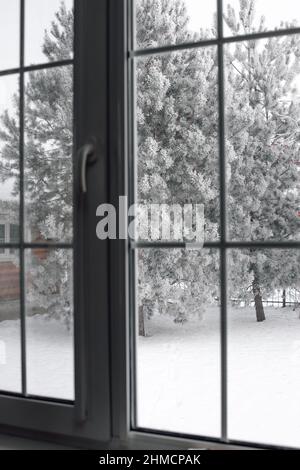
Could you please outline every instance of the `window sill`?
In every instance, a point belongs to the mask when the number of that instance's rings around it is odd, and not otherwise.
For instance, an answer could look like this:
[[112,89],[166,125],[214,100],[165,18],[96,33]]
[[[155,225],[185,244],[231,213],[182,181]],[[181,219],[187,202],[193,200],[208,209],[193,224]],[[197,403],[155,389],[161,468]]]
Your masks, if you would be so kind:
[[0,434],[0,451],[5,450],[71,450],[71,448],[50,443],[23,438],[21,438],[14,436],[4,435]]

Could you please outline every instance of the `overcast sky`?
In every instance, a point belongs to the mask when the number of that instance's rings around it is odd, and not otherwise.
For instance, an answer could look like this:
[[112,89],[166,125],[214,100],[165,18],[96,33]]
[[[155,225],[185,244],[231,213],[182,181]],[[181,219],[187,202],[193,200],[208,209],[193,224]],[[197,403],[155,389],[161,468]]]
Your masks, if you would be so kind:
[[[266,19],[266,25],[269,30],[279,26],[281,21],[288,21],[297,20],[298,24],[300,24],[300,0],[256,0],[256,17],[259,18],[264,15]],[[216,0],[186,0],[187,7],[190,17],[190,28],[196,31],[201,27],[210,27],[213,23],[213,16],[216,11]],[[238,12],[239,0],[224,0],[224,12],[226,12],[228,3],[229,4],[234,7]]]
[[[28,65],[45,62],[45,57],[42,52],[42,47],[45,30],[50,28],[56,12],[62,0],[25,0],[25,64]],[[15,68],[19,66],[20,57],[19,56],[19,19],[20,0],[0,0],[0,70]],[[0,79],[0,111],[7,108],[11,102],[11,97],[16,91],[16,81],[15,77],[6,77]],[[65,0],[66,7],[71,8],[73,4],[73,0]]]
[[[58,9],[61,0],[25,0],[26,21],[25,30],[26,34],[25,43],[25,60],[27,65],[45,60],[42,53],[42,46],[44,33],[45,29],[49,29],[55,13]],[[0,70],[17,67],[19,62],[19,10],[20,0],[0,0]],[[300,0],[256,0],[257,19],[263,14],[266,18],[267,27],[271,29],[279,25],[281,20],[286,21],[298,20],[300,25]],[[185,0],[188,8],[191,29],[197,30],[201,27],[211,27],[213,20],[213,16],[216,10],[216,0]],[[237,8],[239,4],[239,0],[224,0],[224,8],[225,12],[228,3]],[[73,0],[65,0],[66,5],[70,8],[73,4]]]

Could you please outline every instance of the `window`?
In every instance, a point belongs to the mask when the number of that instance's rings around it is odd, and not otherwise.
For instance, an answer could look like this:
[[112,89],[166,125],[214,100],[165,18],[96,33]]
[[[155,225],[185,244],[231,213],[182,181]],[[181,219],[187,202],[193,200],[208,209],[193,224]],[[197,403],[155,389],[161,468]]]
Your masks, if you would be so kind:
[[[96,246],[95,223],[96,205],[106,201],[106,122],[107,114],[106,93],[107,53],[106,34],[107,2],[74,0],[16,0],[5,2],[0,0],[0,11],[0,181],[0,425],[56,434],[72,437],[107,441],[109,434],[108,314],[107,289],[105,282],[98,286],[108,270],[105,243]],[[93,166],[93,174],[87,172],[88,193],[84,195],[79,186],[79,174],[84,161],[84,150],[91,140],[93,144],[93,154],[97,160]],[[96,266],[90,261],[92,256],[103,260]],[[99,161],[100,143],[103,159]]]
[[[7,257],[17,252],[20,260],[10,263],[17,268],[21,283],[19,320],[23,340],[22,355],[22,394],[73,399],[73,351],[71,331],[73,323],[72,276],[72,166],[72,118],[69,123],[63,118],[63,112],[72,116],[73,89],[72,52],[73,33],[72,22],[73,2],[38,2],[27,0],[21,7],[22,28],[30,32],[30,37],[22,37],[20,56],[14,67],[19,69],[6,74],[1,78],[3,90],[6,83],[15,83],[15,87],[7,87],[11,92],[2,105],[1,152],[1,163],[5,170],[4,186],[5,190],[0,204],[7,206],[7,222],[5,226],[5,243],[17,246],[6,250]],[[61,350],[58,343],[54,346],[51,329],[56,327],[48,323],[46,317],[56,318],[58,330],[62,336],[61,341],[69,346]],[[34,231],[40,233],[39,244],[46,243],[50,233],[55,242],[45,250],[34,245],[30,236]],[[10,373],[12,366],[11,362],[1,375],[2,386],[7,390],[5,375]],[[60,31],[65,21],[69,23],[69,37],[62,38]],[[15,18],[17,22],[21,2],[14,2]],[[54,243],[65,243],[65,249],[61,251]],[[49,57],[54,67],[44,68]],[[57,295],[55,286],[59,281],[61,295]],[[25,68],[33,64],[37,66],[31,71]],[[11,338],[9,347],[14,348],[15,341]],[[70,185],[62,184],[63,179],[70,180]],[[48,355],[43,354],[41,347],[49,351]],[[9,265],[5,264],[5,269],[15,269]],[[39,25],[35,20],[38,9]],[[51,17],[56,25],[51,25]],[[55,391],[51,388],[55,382]]]
[[[64,0],[15,0],[0,2],[0,92],[0,428],[17,429],[39,436],[50,436],[92,448],[137,438],[167,440],[172,444],[175,436],[184,447],[204,440],[222,444],[299,447],[299,306],[299,157],[299,5],[289,0],[282,6],[256,0],[256,17],[252,10],[254,1],[150,0]],[[146,211],[142,213],[139,236],[130,241],[96,239],[97,207],[110,202],[117,207],[120,195],[129,194],[129,205],[139,203]],[[182,207],[190,226],[181,225]],[[159,225],[145,224],[151,216]]]
[[[204,244],[191,249],[183,239],[163,239],[161,228],[153,235],[150,229],[139,233],[130,248],[132,399],[132,430],[170,435],[213,438],[221,442],[255,443],[259,445],[299,447],[299,328],[300,246],[298,134],[300,93],[299,83],[300,13],[298,2],[290,1],[282,5],[260,0],[203,2],[162,0],[146,1],[130,2],[129,53],[129,157],[130,203],[174,205],[203,204],[205,213]],[[164,220],[165,214],[160,210],[157,220]]]

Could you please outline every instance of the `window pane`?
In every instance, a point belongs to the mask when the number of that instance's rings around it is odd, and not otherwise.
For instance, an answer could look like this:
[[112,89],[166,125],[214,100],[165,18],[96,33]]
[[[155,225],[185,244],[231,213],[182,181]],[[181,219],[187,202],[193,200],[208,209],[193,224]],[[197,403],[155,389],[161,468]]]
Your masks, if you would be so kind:
[[201,39],[216,37],[215,15],[216,13],[216,0],[207,1],[203,0],[136,0],[136,38],[137,48],[141,49],[181,43],[194,42]]
[[300,6],[298,0],[273,1],[275,0],[248,0],[241,2],[238,0],[224,0],[225,20],[225,35],[230,36],[248,34],[258,32],[298,27],[300,23]]
[[245,42],[226,46],[227,79],[226,88],[228,181],[229,199],[228,197],[229,233],[232,240],[299,240],[300,218],[299,178],[300,172],[298,125],[300,117],[300,85],[299,62],[300,35]]
[[26,146],[25,151],[25,236],[28,241],[49,242],[68,242],[72,240],[73,191],[73,165],[72,161],[73,143],[73,70],[72,66],[68,66],[38,71],[27,74],[25,94],[26,98],[25,129]]
[[137,199],[140,204],[180,204],[203,204],[205,217],[205,240],[213,240],[218,237],[219,217],[218,136],[217,74],[216,57],[216,48],[212,48],[204,48],[144,58],[137,61],[137,137],[138,143],[137,180]]
[[19,213],[19,111],[18,107],[19,97],[19,79],[18,75],[0,77],[0,223],[6,223],[18,221]]
[[0,256],[0,391],[21,393],[21,345],[20,341],[21,337],[20,326],[20,290],[19,267],[19,255],[16,251],[16,256],[7,261]]
[[300,375],[300,321],[299,316],[300,294],[300,254],[299,250],[252,249],[254,250],[230,250],[229,255],[229,294],[230,298],[229,311],[228,346],[228,386],[229,408],[228,417],[230,438],[252,442],[300,447],[299,423],[300,419],[299,389]]
[[34,249],[26,251],[26,316],[28,393],[34,395],[73,400],[74,396],[73,324],[73,259],[71,250],[63,250]]
[[[0,0],[0,71],[19,67],[20,63],[19,48],[20,8],[20,0]],[[0,103],[2,103],[1,99]]]
[[73,0],[26,0],[25,5],[25,61],[27,65],[57,61],[73,58]]
[[220,436],[220,327],[218,275],[219,259],[217,250],[203,250],[203,251],[144,249],[137,252],[137,272],[138,288],[136,304],[136,324],[139,335],[136,339],[137,426],[142,428],[212,436]]

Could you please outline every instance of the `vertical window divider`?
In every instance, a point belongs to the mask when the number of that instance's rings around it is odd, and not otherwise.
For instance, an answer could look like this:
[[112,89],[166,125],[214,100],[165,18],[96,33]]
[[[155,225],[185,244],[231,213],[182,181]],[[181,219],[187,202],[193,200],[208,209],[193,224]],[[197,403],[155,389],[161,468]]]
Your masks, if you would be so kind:
[[220,184],[220,287],[221,339],[221,435],[224,442],[228,441],[227,390],[227,255],[226,251],[227,235],[227,221],[226,188],[227,184],[226,179],[226,161],[225,138],[225,89],[224,66],[223,4],[223,0],[217,0],[217,15],[218,37],[218,87],[219,109],[219,162]]
[[20,293],[21,337],[21,356],[22,378],[22,393],[25,398],[27,395],[26,344],[26,321],[25,298],[25,264],[24,241],[24,158],[24,138],[25,104],[25,81],[24,72],[25,50],[25,0],[20,0],[20,74],[19,78],[20,82],[19,109],[19,157],[20,202],[19,216],[20,218],[20,248],[19,252],[20,260]]
[[[136,146],[136,124],[135,115],[136,93],[136,82],[135,71],[136,67],[135,58],[130,54],[135,48],[135,7],[134,0],[128,1],[128,14],[129,50],[128,57],[129,65],[128,69],[130,86],[129,93],[130,99],[128,109],[130,127],[129,150],[129,173],[130,177],[129,194],[129,205],[135,203],[137,199],[136,170],[137,149]],[[130,340],[131,357],[130,390],[130,427],[136,428],[137,406],[137,401],[136,392],[137,388],[136,377],[136,332],[137,328],[136,321],[136,310],[137,306],[136,297],[136,250],[131,249],[130,243],[128,244],[130,273],[131,277],[130,286],[130,327],[131,331]]]

